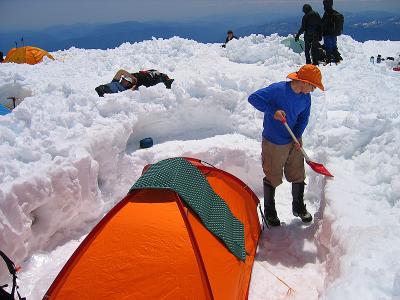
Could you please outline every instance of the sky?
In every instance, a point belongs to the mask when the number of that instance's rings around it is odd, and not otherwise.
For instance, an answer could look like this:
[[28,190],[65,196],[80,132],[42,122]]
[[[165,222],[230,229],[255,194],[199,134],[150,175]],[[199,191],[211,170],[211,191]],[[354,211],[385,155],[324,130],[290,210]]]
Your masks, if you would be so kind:
[[[216,15],[206,20],[211,21],[217,21],[222,16],[236,15],[249,16],[247,21],[251,22],[251,15],[265,13],[265,21],[277,17],[283,17],[289,14],[301,14],[301,7],[306,2],[295,0],[272,1],[264,0],[222,0],[218,1],[208,0],[172,0],[168,1],[158,0],[139,1],[135,0],[67,0],[0,0],[0,17],[1,31],[8,31],[12,29],[37,29],[59,25],[69,25],[79,23],[111,23],[131,20],[142,21],[192,21],[208,16]],[[346,11],[363,11],[368,10],[391,11],[400,11],[400,2],[396,0],[335,0],[336,8]],[[313,1],[308,2],[322,12],[322,1]]]
[[[0,63],[0,100],[13,95],[23,101],[9,114],[0,118],[0,248],[23,269],[19,273],[20,294],[32,300],[40,300],[60,270],[85,236],[107,211],[122,199],[140,175],[144,166],[171,157],[181,156],[198,158],[238,177],[252,189],[263,203],[263,174],[260,158],[263,115],[247,102],[251,93],[274,82],[286,80],[286,76],[305,63],[304,55],[297,55],[280,42],[286,37],[253,35],[229,42],[225,49],[218,44],[204,44],[178,37],[123,44],[117,48],[105,50],[72,48],[51,53],[55,58],[36,65]],[[309,299],[339,300],[343,299],[392,300],[400,299],[400,138],[399,73],[391,70],[399,61],[385,61],[379,64],[370,62],[370,56],[399,57],[400,41],[368,41],[362,44],[343,34],[338,39],[338,45],[344,59],[339,65],[320,66],[325,91],[313,91],[309,123],[302,137],[304,149],[312,160],[323,164],[335,177],[329,180],[314,172],[306,165],[305,202],[315,221],[306,226],[291,214],[291,187],[285,180],[275,191],[278,215],[283,223],[281,227],[264,230],[260,239],[251,278],[249,300],[282,299],[300,300]],[[162,85],[98,97],[94,88],[110,81],[117,70],[122,68],[134,72],[140,69],[155,68],[175,79],[170,90]],[[155,145],[147,149],[139,149],[139,140],[152,136]],[[5,265],[0,263],[0,286],[7,282]],[[295,291],[287,297],[288,288],[276,276]]]

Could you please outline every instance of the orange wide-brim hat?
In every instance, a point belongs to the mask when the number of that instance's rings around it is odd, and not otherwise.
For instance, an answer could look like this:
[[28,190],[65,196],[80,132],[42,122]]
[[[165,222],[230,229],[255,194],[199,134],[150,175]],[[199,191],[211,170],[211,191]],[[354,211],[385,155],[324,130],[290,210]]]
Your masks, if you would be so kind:
[[322,76],[320,71],[319,68],[311,64],[307,64],[303,66],[297,72],[291,73],[286,77],[290,79],[302,81],[310,84],[324,91],[324,87],[322,83]]

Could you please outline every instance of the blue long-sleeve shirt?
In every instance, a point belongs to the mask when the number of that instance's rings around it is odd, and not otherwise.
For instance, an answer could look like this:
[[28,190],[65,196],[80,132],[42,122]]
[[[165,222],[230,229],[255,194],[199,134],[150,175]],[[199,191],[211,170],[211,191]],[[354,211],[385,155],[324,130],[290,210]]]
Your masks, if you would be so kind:
[[264,113],[263,129],[262,136],[272,143],[280,145],[288,144],[292,142],[292,139],[289,133],[283,124],[279,121],[273,118],[274,113],[278,110],[283,110],[286,114],[286,119],[289,126],[297,138],[301,138],[302,135],[308,123],[311,106],[311,98],[310,94],[296,93],[292,89],[290,81],[284,81],[282,82],[274,83],[267,87],[259,90],[250,95],[248,99],[249,103],[253,105],[258,110]]

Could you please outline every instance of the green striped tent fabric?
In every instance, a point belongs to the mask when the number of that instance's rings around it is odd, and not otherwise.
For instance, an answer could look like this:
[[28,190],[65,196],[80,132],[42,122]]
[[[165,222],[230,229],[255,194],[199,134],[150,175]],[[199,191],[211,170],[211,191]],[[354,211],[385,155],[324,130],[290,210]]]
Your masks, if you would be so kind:
[[175,191],[185,203],[189,207],[197,214],[206,228],[224,243],[231,253],[235,255],[239,260],[245,261],[246,257],[244,238],[244,225],[232,213],[223,199],[215,193],[205,177],[196,167],[186,160],[182,158],[170,158],[151,165],[149,169],[142,175],[132,187],[130,191],[137,189],[149,188],[164,189],[169,189]]

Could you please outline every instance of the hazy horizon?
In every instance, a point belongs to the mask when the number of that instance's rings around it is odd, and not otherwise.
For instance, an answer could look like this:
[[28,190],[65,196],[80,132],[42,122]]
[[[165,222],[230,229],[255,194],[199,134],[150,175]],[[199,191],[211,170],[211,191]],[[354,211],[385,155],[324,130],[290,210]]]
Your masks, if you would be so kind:
[[[128,21],[149,22],[196,22],[205,21],[210,22],[229,21],[229,17],[232,16],[232,25],[239,22],[249,24],[263,18],[267,22],[295,15],[302,16],[301,8],[304,3],[310,3],[316,11],[323,12],[322,0],[314,1],[306,1],[286,0],[276,1],[254,0],[221,0],[217,2],[209,0],[171,0],[167,2],[160,0],[149,0],[144,3],[140,1],[118,0],[111,1],[97,0],[38,0],[34,1],[26,0],[0,0],[1,32],[8,32],[20,30],[38,30],[58,26],[66,26],[84,24],[108,24]],[[333,2],[336,9],[349,12],[378,11],[391,13],[400,11],[400,1],[386,0],[353,0],[341,1],[337,0]]]

